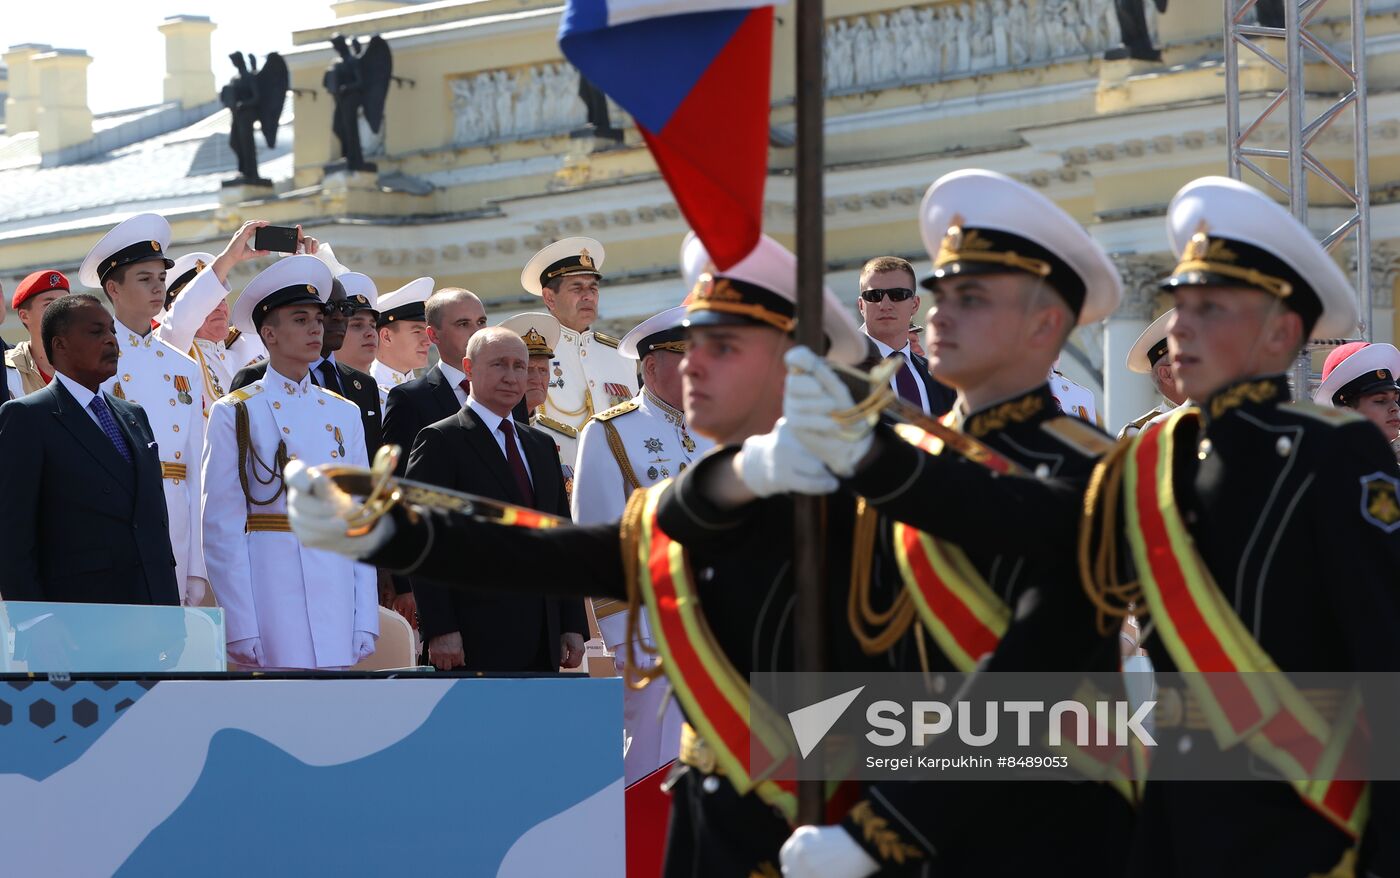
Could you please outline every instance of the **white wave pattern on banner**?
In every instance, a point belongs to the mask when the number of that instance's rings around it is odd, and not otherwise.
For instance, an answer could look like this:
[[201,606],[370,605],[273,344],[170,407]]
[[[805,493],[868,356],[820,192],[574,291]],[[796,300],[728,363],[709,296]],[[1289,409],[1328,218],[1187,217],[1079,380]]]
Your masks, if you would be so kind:
[[[237,729],[259,737],[309,766],[339,765],[383,750],[418,730],[451,687],[454,680],[330,681],[319,684],[314,703],[308,703],[306,686],[298,681],[253,681],[165,681],[143,696],[75,762],[41,782],[13,774],[0,775],[0,824],[11,837],[27,839],[32,846],[47,848],[46,863],[52,875],[106,875],[114,873],[148,834],[168,818],[186,798],[203,772],[211,738],[223,729]],[[102,827],[102,832],[84,832],[80,843],[74,844],[73,826]],[[162,767],[157,773],[143,770],[154,763]]]
[[554,873],[558,866],[558,850],[570,850],[569,859],[576,866],[570,878],[610,878],[625,874],[625,863],[622,822],[612,819],[603,821],[610,829],[609,833],[598,833],[599,822],[596,815],[600,813],[611,815],[622,813],[624,808],[624,782],[620,779],[591,796],[533,827],[519,838],[507,852],[495,878],[536,878]]

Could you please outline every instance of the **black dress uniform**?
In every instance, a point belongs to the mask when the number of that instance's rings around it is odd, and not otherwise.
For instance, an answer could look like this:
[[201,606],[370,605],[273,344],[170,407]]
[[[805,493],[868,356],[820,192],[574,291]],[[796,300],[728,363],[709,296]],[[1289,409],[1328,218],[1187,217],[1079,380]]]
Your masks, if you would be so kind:
[[[1171,671],[1188,664],[1207,671],[1357,672],[1400,671],[1400,657],[1389,634],[1400,627],[1400,476],[1389,448],[1375,426],[1351,412],[1291,401],[1284,376],[1245,374],[1211,391],[1208,399],[1149,427],[1103,464],[1103,486],[1131,466],[1170,464],[1161,476],[1142,475],[1133,493],[1094,490],[1085,531],[1096,540],[1083,580],[1102,608],[1113,609],[1110,586],[1141,582],[1147,619],[1145,646],[1158,670]],[[1258,733],[1249,732],[1223,755],[1248,782],[1168,782],[1159,780],[1192,759],[1221,752],[1216,736],[1186,712],[1183,721],[1161,727],[1136,830],[1130,872],[1134,877],[1400,875],[1400,809],[1393,783],[1369,783],[1369,813],[1327,800],[1308,800],[1275,767],[1274,750],[1295,754],[1286,744],[1251,750]],[[1170,291],[1212,286],[1232,295],[1267,294],[1301,318],[1303,337],[1347,337],[1356,329],[1357,309],[1347,278],[1310,232],[1268,197],[1237,180],[1209,177],[1194,181],[1178,192],[1167,211],[1168,233],[1179,262],[1163,285]],[[1172,531],[1150,548],[1124,512],[1131,501],[1141,522],[1178,521],[1188,536],[1182,541]],[[1209,314],[1181,309],[1171,335],[1183,346],[1198,344],[1196,323],[1209,327]],[[1384,716],[1390,710],[1368,713],[1372,746],[1392,748],[1399,733]],[[1115,541],[1136,570],[1113,571],[1104,548]],[[1341,727],[1323,705],[1309,707],[1331,736]],[[1322,763],[1310,768],[1311,790],[1331,779]],[[1365,694],[1397,701],[1394,685]],[[1193,590],[1162,588],[1190,576]],[[1191,349],[1194,360],[1209,356],[1210,348]],[[1190,612],[1191,625],[1166,624]],[[1292,684],[1303,702],[1314,694]],[[1157,495],[1144,498],[1144,487],[1156,484]],[[1258,343],[1248,336],[1237,339],[1241,347]],[[1291,705],[1276,712],[1297,715]]]
[[[713,507],[698,488],[712,467],[729,467],[737,446],[712,451],[668,486],[658,512],[658,526],[673,540],[687,546],[704,615],[725,655],[743,679],[752,673],[793,671],[792,608],[795,597],[790,548],[793,501],[784,496],[751,503],[740,517]],[[395,510],[395,534],[389,543],[365,562],[455,588],[523,590],[562,597],[626,597],[618,524],[532,530],[479,523],[459,515],[419,509],[416,522],[402,510]],[[755,795],[739,796],[728,782],[692,769],[683,774],[674,790],[664,874],[700,878],[776,873],[778,850],[793,829],[781,815]],[[832,664],[848,670],[892,670],[886,656],[866,657],[848,635],[843,601],[828,601]],[[849,582],[850,556],[839,549],[850,541],[834,539],[828,560],[831,582]],[[851,533],[853,505],[833,502],[829,507],[829,533]],[[520,574],[521,558],[530,558],[531,575]]]
[[[1392,516],[1384,503],[1367,502],[1368,489],[1378,497],[1396,484],[1395,459],[1372,423],[1349,412],[1293,403],[1283,375],[1239,382],[1222,389],[1201,407],[1200,422],[1177,436],[1172,479],[1181,512],[1201,557],[1258,642],[1284,672],[1396,671],[1400,664],[1392,639],[1381,632],[1400,631],[1400,596],[1395,573],[1400,567],[1400,506]],[[1148,782],[1134,843],[1133,876],[1304,876],[1329,873],[1354,842],[1300,799],[1266,764],[1254,759],[1248,771],[1262,780],[1251,782]],[[1374,875],[1396,874],[1400,823],[1391,785],[1373,782],[1366,848]],[[1209,731],[1187,728],[1162,729],[1153,756],[1153,775],[1170,774],[1175,764],[1216,746]],[[1155,626],[1149,626],[1144,646],[1158,671],[1178,671]],[[1374,740],[1394,743],[1377,732]]]
[[[897,436],[889,426],[877,427],[873,457],[847,484],[885,515],[959,546],[1015,616],[985,668],[992,671],[1117,670],[1118,651],[1099,634],[1093,608],[1077,582],[1074,547],[1083,490],[1099,456],[1112,444],[1095,426],[1060,412],[1047,384],[968,416],[960,430],[1019,465],[1034,476],[997,476],[981,465],[950,453],[929,455]],[[1122,868],[1131,831],[1133,810],[1119,791],[1104,783],[1038,780],[1012,784],[993,782],[882,782],[869,787],[866,808],[856,807],[843,824],[874,858],[891,867],[890,855],[865,832],[871,814],[923,851],[938,875],[1114,875]],[[954,670],[949,658],[931,646],[927,651],[931,670]]]

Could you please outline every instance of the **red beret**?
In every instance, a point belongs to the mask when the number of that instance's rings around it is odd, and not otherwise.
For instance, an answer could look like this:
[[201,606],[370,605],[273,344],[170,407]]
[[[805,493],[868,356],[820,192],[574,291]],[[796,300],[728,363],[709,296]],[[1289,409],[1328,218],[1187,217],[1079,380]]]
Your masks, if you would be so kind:
[[11,308],[18,308],[27,300],[33,296],[53,290],[61,290],[68,293],[70,289],[68,280],[64,274],[56,270],[41,270],[30,274],[22,280],[16,288],[12,298]]

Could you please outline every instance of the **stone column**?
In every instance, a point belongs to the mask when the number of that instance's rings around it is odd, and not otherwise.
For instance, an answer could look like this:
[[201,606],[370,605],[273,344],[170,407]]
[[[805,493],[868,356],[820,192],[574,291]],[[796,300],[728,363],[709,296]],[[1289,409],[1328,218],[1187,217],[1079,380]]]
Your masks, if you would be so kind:
[[91,139],[93,135],[92,118],[87,99],[87,68],[93,59],[84,51],[75,49],[58,49],[33,56],[33,67],[39,81],[37,117],[40,153],[48,155]]
[[7,66],[9,82],[8,95],[5,101],[6,133],[10,135],[37,130],[37,112],[39,104],[38,78],[32,66],[34,55],[52,50],[48,44],[28,43],[13,46],[1,56]]
[[179,15],[165,19],[158,29],[165,36],[166,72],[163,82],[163,97],[165,102],[179,102],[182,108],[190,108],[213,101],[216,95],[211,56],[211,35],[216,26],[207,16]]
[[1126,364],[1128,353],[1139,335],[1168,305],[1159,305],[1158,281],[1170,271],[1171,261],[1166,254],[1115,254],[1112,258],[1123,280],[1124,296],[1122,304],[1106,323],[1104,337],[1104,428],[1114,435],[1126,423],[1149,409],[1160,401],[1148,377],[1130,371]]

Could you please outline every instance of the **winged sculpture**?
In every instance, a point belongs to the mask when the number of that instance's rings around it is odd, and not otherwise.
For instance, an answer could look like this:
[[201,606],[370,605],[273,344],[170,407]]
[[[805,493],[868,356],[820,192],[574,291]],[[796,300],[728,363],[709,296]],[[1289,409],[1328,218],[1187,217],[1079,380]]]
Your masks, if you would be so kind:
[[365,161],[360,140],[358,120],[361,110],[371,130],[378,134],[383,127],[385,103],[392,78],[392,55],[389,45],[381,36],[375,35],[362,45],[357,38],[349,43],[343,35],[336,34],[330,41],[340,58],[328,68],[322,82],[334,99],[333,131],[338,139],[346,168],[351,171],[376,171],[377,165]]
[[254,185],[271,186],[273,182],[259,176],[253,127],[256,122],[269,149],[275,147],[278,126],[289,87],[289,72],[284,60],[276,51],[267,55],[260,71],[254,56],[235,52],[229,55],[238,73],[221,91],[220,100],[231,111],[230,147],[237,157],[239,176],[224,185]]

